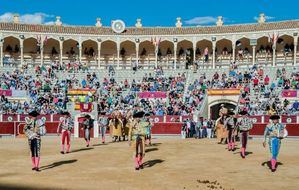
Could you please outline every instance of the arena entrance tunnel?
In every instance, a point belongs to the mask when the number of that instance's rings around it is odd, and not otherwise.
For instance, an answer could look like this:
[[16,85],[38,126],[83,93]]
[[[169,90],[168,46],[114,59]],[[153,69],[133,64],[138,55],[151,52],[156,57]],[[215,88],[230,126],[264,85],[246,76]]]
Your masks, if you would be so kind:
[[210,119],[215,120],[217,120],[219,117],[219,111],[222,104],[224,104],[224,105],[226,108],[235,110],[236,106],[236,105],[232,103],[223,102],[221,103],[221,102],[210,106]]
[[74,137],[84,138],[84,132],[82,124],[84,122],[86,114],[87,115],[89,115],[93,121],[93,129],[91,130],[90,131],[91,138],[97,138],[98,136],[98,122],[96,118],[93,114],[87,113],[80,113],[75,116],[74,123]]

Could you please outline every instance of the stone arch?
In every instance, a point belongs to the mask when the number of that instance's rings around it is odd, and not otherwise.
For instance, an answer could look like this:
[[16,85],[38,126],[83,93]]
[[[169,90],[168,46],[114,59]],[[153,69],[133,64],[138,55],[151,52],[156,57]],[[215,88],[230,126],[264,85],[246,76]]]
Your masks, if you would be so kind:
[[237,102],[233,100],[227,99],[222,99],[220,100],[216,100],[210,103],[208,107],[208,113],[209,111],[208,115],[211,119],[216,120],[219,116],[219,109],[221,104],[227,105],[225,106],[230,109],[235,109],[237,106]]
[[136,44],[133,42],[129,40],[127,40],[122,42],[121,41],[120,48],[120,56],[124,62],[126,62],[128,58],[129,59],[134,57],[135,59],[136,55]]
[[224,38],[222,39],[217,41],[216,44],[216,51],[215,49],[216,55],[216,60],[221,59],[221,60],[224,59],[231,59],[232,53],[233,53],[232,42],[231,40]]
[[173,55],[174,51],[174,46],[173,42],[166,40],[165,40],[161,42],[159,46],[159,48],[161,52],[162,56]]
[[204,39],[199,41],[196,44],[196,51],[195,49],[196,58],[197,60],[202,59],[202,56],[203,58],[205,48],[207,47],[209,51],[209,54],[213,53],[212,52],[212,42],[208,40]]
[[266,51],[272,51],[271,44],[269,41],[269,37],[265,36],[263,36],[257,39],[257,52],[262,53]]
[[48,59],[54,60],[58,59],[60,54],[60,45],[58,40],[53,38],[48,38],[46,42],[44,44],[44,58],[46,59],[50,58]]
[[23,45],[24,49],[23,47],[24,56],[28,56],[29,55],[31,56],[35,54],[35,55],[40,53],[40,47],[38,47],[37,43],[38,43],[37,39],[32,37],[29,38],[26,38],[23,43]]
[[105,58],[104,59],[104,62],[106,65],[112,62],[114,63],[112,64],[115,64],[117,60],[116,61],[117,57],[117,43],[111,40],[107,40],[101,43],[101,57]]
[[[139,46],[139,53],[140,57],[145,56],[149,56],[147,55],[154,56],[155,54],[155,47],[152,42],[151,42],[147,40],[142,42],[141,42]],[[144,48],[146,50],[146,54],[144,56],[143,53]]]
[[92,117],[90,118],[94,120],[94,125],[93,132],[94,136],[92,137],[94,138],[98,137],[98,123],[97,118],[98,120],[97,116],[93,115],[93,114],[81,112],[81,113],[76,114],[74,117],[74,137],[78,138],[79,136],[79,118],[86,116],[84,115],[89,115]]
[[241,38],[236,41],[236,48],[235,46],[236,50],[236,55],[237,53],[240,48],[244,50],[248,50],[248,53],[252,54],[252,48],[250,44],[250,39],[245,37]]
[[[286,55],[293,55],[290,53],[294,51],[294,40],[293,36],[287,35],[286,34],[281,36],[278,39],[276,47],[277,55],[278,57]],[[288,50],[288,54],[284,54],[287,53]]]
[[177,55],[178,61],[179,63],[183,61],[187,61],[189,65],[192,61],[193,63],[193,43],[191,41],[187,40],[181,40],[183,41],[179,41],[177,45]]
[[89,39],[82,42],[82,59],[87,60],[88,62],[96,60],[96,56],[98,51],[98,46],[96,41]]
[[63,55],[69,57],[71,59],[77,59],[79,54],[79,42],[73,39],[68,39],[63,42]]
[[[20,54],[20,40],[17,38],[13,36],[8,36],[4,38],[3,47],[4,56],[5,55],[16,56],[17,58]],[[15,51],[18,50],[17,52]]]

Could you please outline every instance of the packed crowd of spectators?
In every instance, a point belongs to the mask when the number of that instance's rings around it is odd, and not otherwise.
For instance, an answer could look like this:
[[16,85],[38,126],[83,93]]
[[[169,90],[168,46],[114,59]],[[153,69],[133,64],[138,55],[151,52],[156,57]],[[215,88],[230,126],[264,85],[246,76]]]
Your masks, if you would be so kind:
[[[20,69],[16,69],[12,72],[3,73],[0,78],[1,90],[7,90],[5,89],[26,91],[28,99],[13,99],[9,100],[9,97],[2,96],[0,100],[0,113],[27,113],[34,108],[42,113],[40,114],[48,114],[59,113],[67,108],[67,104],[72,101],[77,103],[98,102],[98,111],[105,111],[108,115],[116,109],[124,111],[135,107],[139,107],[152,114],[157,116],[168,115],[178,115],[182,116],[189,115],[198,114],[208,89],[227,88],[239,88],[241,89],[239,110],[245,109],[252,115],[272,114],[276,113],[281,114],[296,114],[299,110],[299,104],[297,101],[293,102],[287,99],[282,100],[281,95],[281,90],[299,89],[299,73],[296,69],[288,76],[285,69],[277,69],[276,77],[271,79],[274,82],[270,82],[270,78],[264,71],[262,67],[254,66],[248,70],[242,71],[238,70],[236,66],[232,65],[228,73],[221,73],[215,72],[209,80],[205,74],[200,75],[188,84],[187,83],[186,73],[180,73],[174,76],[165,76],[162,68],[158,68],[152,73],[146,73],[141,80],[134,79],[130,82],[126,79],[118,83],[114,78],[114,69],[108,68],[109,74],[110,75],[100,80],[96,73],[85,72],[84,78],[78,78],[76,73],[71,73],[59,78],[57,70],[68,71],[68,68],[53,62],[51,66],[36,66],[34,75],[30,74],[27,68]],[[155,92],[157,91],[166,92],[166,98],[156,98],[144,99],[138,98],[138,92]],[[69,89],[93,89],[95,93],[82,96],[68,96]],[[83,68],[79,66],[80,70],[73,69],[78,72]]]
[[[262,68],[254,68],[251,72],[251,77],[250,83],[245,84],[241,91],[239,104],[240,102],[239,110],[244,110],[248,111],[250,115],[268,115],[278,114],[295,115],[299,113],[299,109],[298,108],[299,104],[297,100],[291,100],[282,97],[282,91],[285,90],[298,89],[299,73],[295,67],[290,76],[287,75],[287,71],[283,68],[276,71],[276,76],[273,76],[273,80],[270,84],[270,77],[267,75],[265,75]],[[297,96],[293,98],[297,99]]]

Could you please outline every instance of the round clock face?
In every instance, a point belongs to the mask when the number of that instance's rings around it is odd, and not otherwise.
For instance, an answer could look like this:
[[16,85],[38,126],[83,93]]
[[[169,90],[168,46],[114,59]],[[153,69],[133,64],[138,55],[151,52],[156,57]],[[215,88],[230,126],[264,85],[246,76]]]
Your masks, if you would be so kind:
[[113,20],[112,27],[113,31],[117,33],[122,33],[125,29],[125,23],[121,20],[115,20],[114,22]]

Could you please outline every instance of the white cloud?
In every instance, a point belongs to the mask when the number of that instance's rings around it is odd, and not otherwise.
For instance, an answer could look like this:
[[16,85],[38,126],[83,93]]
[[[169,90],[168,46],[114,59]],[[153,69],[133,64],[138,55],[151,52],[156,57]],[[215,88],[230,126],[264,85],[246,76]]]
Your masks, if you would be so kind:
[[217,18],[215,17],[209,16],[205,16],[207,17],[196,17],[189,20],[185,21],[185,24],[190,25],[200,25],[215,24],[217,20]]
[[[46,22],[46,20],[48,20],[54,17],[53,15],[49,15],[44,13],[35,13],[33,14],[24,14],[19,16],[19,19],[21,23],[30,24],[41,24],[52,23],[54,21],[50,21]],[[0,22],[12,22],[13,20],[14,14],[9,12],[8,12],[1,15],[0,16]]]
[[55,25],[55,21],[48,21],[50,22],[45,22],[44,25]]
[[[275,17],[269,16],[265,16],[266,21],[267,20],[271,20],[275,19]],[[259,20],[259,17],[255,16],[254,19],[254,20],[258,21],[256,20]]]

